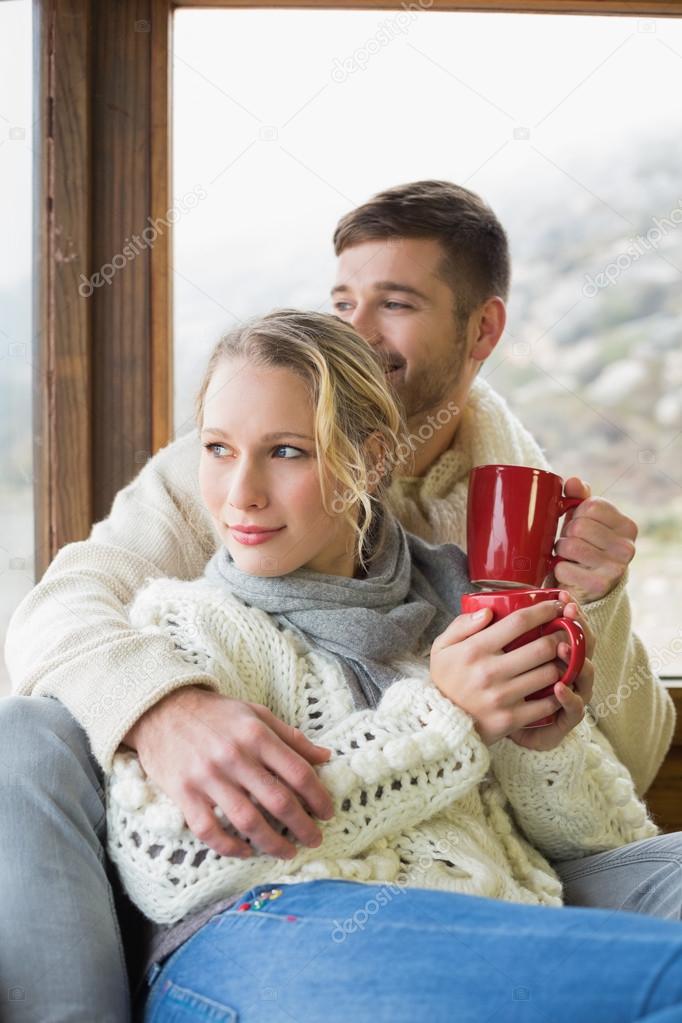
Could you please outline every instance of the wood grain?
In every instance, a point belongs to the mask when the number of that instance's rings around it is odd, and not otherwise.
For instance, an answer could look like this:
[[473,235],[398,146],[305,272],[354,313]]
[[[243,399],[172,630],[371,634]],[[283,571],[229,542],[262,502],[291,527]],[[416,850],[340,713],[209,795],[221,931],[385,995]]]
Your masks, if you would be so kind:
[[653,785],[646,794],[646,801],[657,823],[667,832],[682,832],[682,682],[667,681],[667,686],[675,704],[677,713],[676,727],[672,746]]
[[33,378],[35,531],[34,535],[36,579],[40,577],[60,545],[88,534],[92,517],[90,477],[90,306],[78,291],[82,273],[88,276],[90,260],[89,185],[89,134],[90,98],[87,86],[90,63],[90,27],[88,5],[84,0],[46,0],[36,11],[34,28],[37,84],[33,142],[36,155],[35,232],[35,277]]
[[[427,11],[509,12],[526,13],[614,15],[637,17],[682,17],[679,0],[477,0],[462,1],[452,0],[422,0],[421,6],[417,1],[413,9],[420,7]],[[319,0],[250,0],[180,0],[174,3],[174,8],[300,8],[323,9],[374,9],[397,10],[404,9],[400,2],[388,0],[346,0],[342,3],[332,3]]]
[[[172,224],[155,243],[150,253],[150,295],[151,403],[151,447],[153,452],[168,444],[174,433],[173,406],[173,330],[172,307]],[[151,26],[151,70],[150,204],[153,218],[164,217],[170,208],[172,200],[172,170],[171,165],[172,143],[171,129],[172,119],[172,16],[168,0],[153,0]]]

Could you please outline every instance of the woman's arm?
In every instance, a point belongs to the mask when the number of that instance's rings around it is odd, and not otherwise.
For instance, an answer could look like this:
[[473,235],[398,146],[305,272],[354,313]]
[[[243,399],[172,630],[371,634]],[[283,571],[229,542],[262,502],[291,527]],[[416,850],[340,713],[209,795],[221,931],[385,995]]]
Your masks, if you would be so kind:
[[[146,915],[158,922],[170,922],[219,898],[283,875],[356,877],[359,869],[379,880],[388,879],[396,867],[389,855],[376,852],[376,843],[392,833],[415,826],[441,811],[479,783],[489,766],[488,751],[475,732],[472,720],[421,678],[404,678],[393,684],[375,710],[358,711],[314,736],[334,750],[333,759],[316,770],[334,799],[335,813],[331,820],[319,822],[324,841],[318,849],[299,848],[293,860],[286,860],[256,853],[252,858],[222,857],[204,845],[186,826],[181,811],[145,777],[134,754],[117,756],[109,788],[108,813],[109,852],[118,867],[129,894]],[[226,821],[227,834],[237,834]],[[360,868],[356,859],[366,853]]]
[[586,718],[554,749],[542,752],[524,748],[506,737],[489,748],[493,770],[513,809],[518,824],[530,842],[551,860],[568,859],[611,849],[658,834],[658,829],[648,816],[645,805],[637,798],[631,776],[615,755],[608,741],[595,725]]

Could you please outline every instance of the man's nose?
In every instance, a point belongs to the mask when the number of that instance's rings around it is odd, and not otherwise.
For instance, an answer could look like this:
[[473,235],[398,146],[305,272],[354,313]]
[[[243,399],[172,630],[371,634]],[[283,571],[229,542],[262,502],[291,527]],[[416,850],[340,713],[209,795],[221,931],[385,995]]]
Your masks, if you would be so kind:
[[375,316],[372,310],[358,304],[351,315],[350,321],[355,330],[371,345],[375,345],[381,341],[381,336]]

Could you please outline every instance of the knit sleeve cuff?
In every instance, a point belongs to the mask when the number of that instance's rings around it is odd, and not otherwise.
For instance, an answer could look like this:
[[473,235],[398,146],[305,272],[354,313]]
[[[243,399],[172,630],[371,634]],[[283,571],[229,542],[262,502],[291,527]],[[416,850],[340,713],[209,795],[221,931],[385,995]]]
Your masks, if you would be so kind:
[[583,770],[590,732],[588,723],[583,719],[554,749],[546,751],[531,750],[518,744],[508,737],[503,738],[490,747],[491,762],[495,774],[508,795],[523,788],[540,784],[553,789],[569,789],[574,785],[576,776]]
[[626,569],[624,575],[615,587],[603,597],[597,600],[584,603],[581,607],[588,622],[598,638],[620,612],[623,601],[628,599],[626,589],[629,576],[629,569]]

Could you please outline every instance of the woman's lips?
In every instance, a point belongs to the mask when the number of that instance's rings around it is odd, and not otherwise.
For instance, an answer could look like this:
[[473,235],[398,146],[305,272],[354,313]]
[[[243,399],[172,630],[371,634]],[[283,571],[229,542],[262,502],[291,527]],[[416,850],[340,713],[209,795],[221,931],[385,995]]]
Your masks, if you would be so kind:
[[241,532],[235,527],[230,527],[231,533],[238,542],[244,545],[257,545],[265,542],[280,532],[287,527],[281,527],[275,530],[269,530],[265,532],[250,532],[252,533]]

